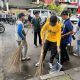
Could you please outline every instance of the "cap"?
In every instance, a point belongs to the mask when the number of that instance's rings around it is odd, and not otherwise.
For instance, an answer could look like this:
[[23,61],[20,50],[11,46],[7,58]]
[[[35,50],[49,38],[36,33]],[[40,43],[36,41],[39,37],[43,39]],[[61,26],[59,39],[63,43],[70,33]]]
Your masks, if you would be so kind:
[[61,15],[61,16],[64,15],[68,15],[69,14],[67,10],[66,10],[62,12]]
[[26,15],[23,13],[19,13],[18,16],[18,18],[20,18]]
[[57,22],[57,16],[53,15],[55,16],[52,15],[50,18],[50,25],[55,26]]

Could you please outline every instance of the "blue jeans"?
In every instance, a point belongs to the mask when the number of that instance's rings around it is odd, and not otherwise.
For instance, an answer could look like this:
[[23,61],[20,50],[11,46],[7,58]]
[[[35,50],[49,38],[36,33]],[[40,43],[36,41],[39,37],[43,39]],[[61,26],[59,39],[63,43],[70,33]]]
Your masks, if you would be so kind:
[[80,57],[80,40],[77,40],[77,52]]

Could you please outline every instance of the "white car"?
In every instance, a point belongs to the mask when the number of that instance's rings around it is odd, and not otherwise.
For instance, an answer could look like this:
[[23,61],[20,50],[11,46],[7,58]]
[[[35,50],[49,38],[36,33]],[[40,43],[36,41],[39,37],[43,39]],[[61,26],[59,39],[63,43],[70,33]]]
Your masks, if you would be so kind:
[[51,15],[51,10],[43,9],[31,9],[27,10],[30,12],[31,17],[34,17],[34,13],[35,11],[39,11],[40,12],[40,16],[42,21],[40,22],[44,22],[47,17]]
[[77,16],[73,16],[70,18],[71,22],[75,25],[76,24],[78,24],[79,18],[75,17]]

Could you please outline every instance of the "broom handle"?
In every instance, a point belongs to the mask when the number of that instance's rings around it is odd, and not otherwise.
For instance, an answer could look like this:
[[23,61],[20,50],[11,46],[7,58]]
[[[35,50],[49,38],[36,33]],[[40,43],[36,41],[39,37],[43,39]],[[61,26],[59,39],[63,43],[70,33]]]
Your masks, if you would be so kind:
[[26,37],[28,33],[28,32],[30,28],[29,27],[26,33]]
[[58,55],[59,53],[59,64],[61,61],[61,55],[59,51]]

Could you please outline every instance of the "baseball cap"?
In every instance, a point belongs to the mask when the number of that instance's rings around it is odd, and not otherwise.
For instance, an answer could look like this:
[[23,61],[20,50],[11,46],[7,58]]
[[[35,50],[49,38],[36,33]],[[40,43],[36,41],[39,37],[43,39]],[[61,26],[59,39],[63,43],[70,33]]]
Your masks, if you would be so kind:
[[68,15],[69,14],[67,10],[65,10],[61,13],[61,17],[63,15]]
[[55,26],[57,22],[57,16],[53,15],[50,17],[50,24],[51,26]]
[[18,18],[20,18],[26,15],[23,13],[19,13],[18,16]]

